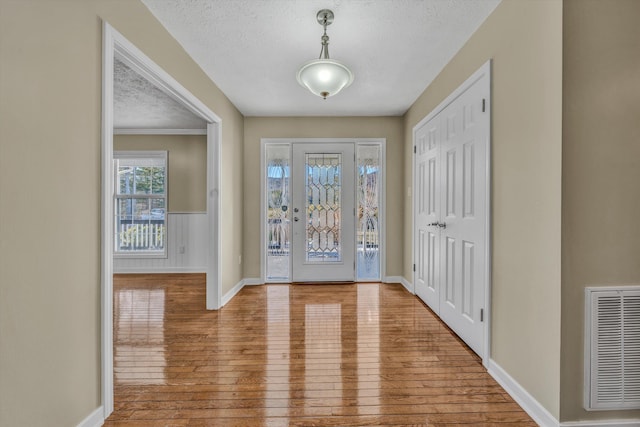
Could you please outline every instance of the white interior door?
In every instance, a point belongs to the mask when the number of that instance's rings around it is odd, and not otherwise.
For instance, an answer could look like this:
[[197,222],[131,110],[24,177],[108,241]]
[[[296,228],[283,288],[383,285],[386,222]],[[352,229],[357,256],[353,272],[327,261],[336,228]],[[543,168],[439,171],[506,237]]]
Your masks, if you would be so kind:
[[488,228],[488,151],[490,124],[488,108],[489,76],[487,71],[465,83],[460,90],[415,132],[416,155],[415,160],[415,244],[416,268],[414,279],[416,294],[422,299],[479,355],[484,355],[486,327],[483,321],[486,302],[488,258],[487,248]]
[[483,97],[482,86],[475,83],[443,111],[440,124],[442,132],[440,155],[441,173],[441,195],[440,237],[441,269],[440,316],[477,354],[482,354],[484,339],[483,315],[486,287],[486,204],[487,194],[486,145],[488,141],[488,120],[481,120],[489,114],[482,112]]
[[439,160],[440,136],[439,117],[435,117],[418,130],[416,134],[415,177],[415,225],[416,229],[415,242],[416,266],[414,283],[416,294],[431,307],[439,307],[439,270],[440,258],[438,221],[440,210],[440,170]]
[[297,143],[293,145],[292,180],[293,235],[292,244],[292,281],[297,282],[336,281],[355,281],[355,187],[354,183],[355,167],[354,145],[342,143]]

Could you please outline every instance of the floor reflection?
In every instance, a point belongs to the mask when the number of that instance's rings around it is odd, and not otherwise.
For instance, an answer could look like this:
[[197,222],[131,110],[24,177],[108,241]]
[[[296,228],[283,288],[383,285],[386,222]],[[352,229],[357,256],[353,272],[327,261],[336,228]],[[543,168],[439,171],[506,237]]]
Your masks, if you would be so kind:
[[381,359],[380,350],[380,305],[378,285],[372,285],[360,284],[357,289],[357,320],[358,324],[357,331],[357,359],[358,397],[359,401],[365,401],[372,405],[380,405],[379,393],[371,392],[380,389],[381,385],[380,370]]
[[114,332],[115,410],[105,426],[283,426],[442,425],[447,424],[484,425],[497,421],[520,426],[535,426],[530,419],[484,370],[480,360],[451,333],[424,305],[398,285],[366,284],[327,285],[323,284],[246,286],[219,312],[205,309],[205,275],[176,274],[172,275],[125,275],[114,278]]
[[343,386],[341,365],[342,361],[342,339],[341,316],[341,304],[305,304],[304,334],[300,333],[304,338],[304,352],[305,367],[304,371],[305,397],[309,403],[313,398],[313,392],[332,384],[335,392],[332,399],[341,399]]
[[164,342],[165,289],[139,289],[119,289],[114,296],[114,357],[115,363],[114,372],[116,384],[163,384],[166,380],[166,364]]
[[267,304],[266,327],[267,331],[266,338],[266,352],[267,358],[265,372],[265,394],[266,406],[274,406],[284,399],[289,398],[289,386],[290,380],[289,376],[290,366],[290,335],[289,286],[271,286],[266,290]]

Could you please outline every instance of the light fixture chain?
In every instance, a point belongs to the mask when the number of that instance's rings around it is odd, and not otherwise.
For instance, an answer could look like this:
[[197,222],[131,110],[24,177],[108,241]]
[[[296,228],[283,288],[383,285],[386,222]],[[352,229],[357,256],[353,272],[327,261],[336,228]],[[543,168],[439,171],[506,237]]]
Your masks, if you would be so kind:
[[321,50],[320,54],[319,59],[330,59],[329,56],[328,46],[329,42],[329,37],[327,34],[327,19],[326,14],[323,21],[324,32],[321,38]]

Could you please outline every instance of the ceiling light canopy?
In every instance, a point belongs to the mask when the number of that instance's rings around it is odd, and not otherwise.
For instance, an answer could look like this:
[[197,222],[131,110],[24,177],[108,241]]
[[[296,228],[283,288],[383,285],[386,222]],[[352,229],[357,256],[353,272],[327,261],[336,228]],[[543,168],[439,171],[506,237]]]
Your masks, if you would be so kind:
[[328,50],[329,38],[326,32],[326,27],[333,22],[334,16],[333,11],[324,8],[317,13],[317,22],[324,27],[324,33],[321,39],[321,50],[319,59],[310,61],[304,64],[297,73],[297,79],[300,84],[310,90],[312,93],[325,99],[336,94],[353,82],[354,76],[347,66],[337,61],[330,59]]

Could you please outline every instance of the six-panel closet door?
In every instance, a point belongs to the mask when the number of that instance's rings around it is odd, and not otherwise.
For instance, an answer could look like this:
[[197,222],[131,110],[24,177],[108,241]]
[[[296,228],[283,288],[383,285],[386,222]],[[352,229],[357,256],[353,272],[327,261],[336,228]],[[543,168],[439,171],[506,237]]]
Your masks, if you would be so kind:
[[487,279],[488,187],[488,171],[489,115],[487,110],[488,74],[475,81],[415,131],[415,197],[414,210],[415,228],[414,233],[416,268],[414,279],[416,294],[436,312],[473,350],[482,355],[484,350],[485,334],[484,320]]

